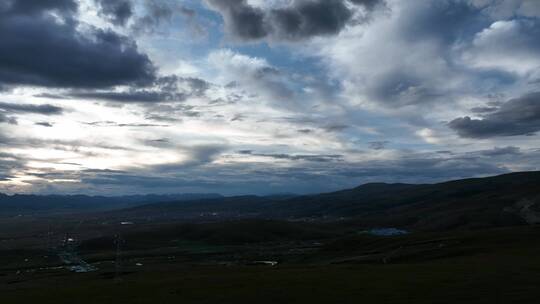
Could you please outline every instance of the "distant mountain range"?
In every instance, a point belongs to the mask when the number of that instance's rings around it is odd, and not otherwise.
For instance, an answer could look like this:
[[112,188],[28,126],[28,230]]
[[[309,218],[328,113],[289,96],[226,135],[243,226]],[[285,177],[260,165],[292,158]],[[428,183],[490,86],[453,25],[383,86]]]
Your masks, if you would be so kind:
[[245,196],[195,200],[180,202],[175,201],[143,205],[111,213],[119,217],[152,220],[166,219],[175,220],[198,220],[209,221],[229,219],[261,218],[268,219],[284,219],[298,221],[340,221],[359,226],[370,227],[403,227],[408,229],[431,230],[438,230],[460,228],[481,228],[540,223],[540,172],[523,172],[502,175],[494,177],[466,179],[434,184],[394,184],[376,183],[366,184],[352,189],[315,195],[270,197]]
[[109,197],[103,196],[71,195],[30,195],[22,194],[8,195],[0,193],[0,216],[27,215],[70,213],[93,212],[127,208],[139,205],[168,201],[181,201],[201,199],[215,199],[224,197],[218,194],[174,194],[158,195],[154,194],[146,195],[136,195]]
[[36,196],[30,195],[0,196],[0,214],[6,214],[61,212],[104,212],[101,216],[123,220],[146,221],[203,221],[207,222],[240,219],[271,219],[297,221],[335,222],[362,227],[396,227],[420,230],[441,230],[465,228],[481,228],[540,223],[540,172],[520,172],[491,177],[466,179],[434,184],[397,184],[375,183],[365,184],[352,189],[314,195],[245,196],[225,197],[215,194],[194,194],[109,197],[77,196]]

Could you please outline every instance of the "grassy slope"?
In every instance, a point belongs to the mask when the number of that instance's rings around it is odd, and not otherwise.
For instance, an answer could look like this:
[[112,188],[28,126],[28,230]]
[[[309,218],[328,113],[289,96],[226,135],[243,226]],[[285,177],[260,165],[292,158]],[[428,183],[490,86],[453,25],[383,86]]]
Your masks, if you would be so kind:
[[182,303],[356,303],[360,301],[367,303],[537,303],[537,283],[540,278],[540,264],[537,256],[519,256],[514,260],[480,257],[415,264],[336,266],[265,268],[260,267],[248,268],[209,267],[150,271],[127,276],[119,283],[90,275],[83,275],[68,280],[64,278],[52,278],[45,282],[35,281],[23,288],[3,292],[0,297],[3,303],[149,303],[170,303],[174,301]]
[[[367,239],[361,237],[338,241],[330,244],[308,264],[285,264],[274,268],[254,266],[199,266],[162,260],[146,261],[141,268],[131,267],[132,273],[124,276],[120,282],[105,278],[100,273],[78,274],[27,274],[20,276],[7,275],[6,279],[0,278],[0,282],[11,280],[11,284],[0,284],[0,299],[5,303],[207,303],[474,303],[537,303],[537,287],[540,277],[540,229],[536,227],[522,227],[449,234],[431,234],[391,238]],[[378,263],[360,264],[351,263],[339,264],[328,264],[329,258],[354,256],[365,250],[374,250],[435,239],[457,239],[459,248],[468,250],[458,252],[444,249],[447,254],[433,257],[429,251],[412,258],[397,259],[387,264]],[[103,266],[101,272],[113,271],[112,267]],[[347,246],[340,246],[340,242],[346,242]],[[22,282],[13,283],[14,278]]]
[[[342,204],[337,207],[329,203],[329,197],[316,201],[294,201],[299,204],[314,204],[330,213],[338,210],[342,212],[356,208],[369,215],[369,219],[332,223],[290,223],[252,220],[194,225],[165,225],[151,224],[125,234],[125,251],[134,250],[131,261],[126,258],[124,269],[128,272],[119,283],[107,276],[115,270],[111,263],[99,264],[99,273],[75,274],[57,270],[15,274],[16,267],[25,266],[24,255],[44,255],[31,251],[0,251],[1,262],[11,261],[7,267],[0,267],[0,303],[305,303],[538,303],[537,285],[540,280],[540,226],[512,226],[494,229],[485,223],[496,223],[502,208],[522,198],[538,195],[538,172],[483,179],[466,180],[434,185],[420,185],[411,193],[408,185],[393,185],[395,192],[384,191],[386,185],[374,184],[330,195]],[[394,237],[374,237],[357,233],[363,225],[397,223],[410,217],[418,218],[409,227],[422,228],[409,235]],[[83,250],[114,260],[111,235],[116,229],[105,229],[97,224],[88,235],[104,235],[83,243]],[[303,258],[291,257],[283,243],[312,239],[320,240],[323,246],[317,251],[304,253]],[[277,267],[243,266],[220,266],[217,261],[254,258],[263,259],[283,258],[284,263]],[[29,222],[20,234],[21,240],[10,241],[13,236],[4,232],[0,234],[4,247],[13,243],[17,248],[32,241],[43,244],[41,235],[34,235]],[[370,210],[355,198],[355,191],[361,191],[368,202],[384,207],[384,211]],[[444,224],[438,227],[461,228],[442,231],[428,227],[426,223]],[[160,246],[191,247],[183,256],[173,248]],[[228,245],[232,245],[225,254],[207,253],[222,250]],[[250,207],[250,198],[240,203]],[[135,267],[135,261],[141,261],[145,266]],[[169,255],[178,255],[174,260],[169,259]],[[266,245],[258,241],[271,242]]]

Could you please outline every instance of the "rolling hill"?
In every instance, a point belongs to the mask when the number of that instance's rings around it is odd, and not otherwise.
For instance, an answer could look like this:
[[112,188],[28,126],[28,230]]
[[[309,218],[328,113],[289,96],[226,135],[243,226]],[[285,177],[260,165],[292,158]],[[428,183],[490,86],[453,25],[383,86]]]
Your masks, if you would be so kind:
[[219,198],[223,196],[217,194],[181,194],[159,195],[136,195],[111,197],[101,196],[73,195],[30,195],[22,194],[8,195],[0,193],[0,216],[7,216],[24,215],[22,216],[34,215],[93,212],[125,208],[152,203],[167,201],[182,201],[207,198]]
[[351,189],[324,194],[289,197],[269,197],[247,196],[159,203],[145,205],[114,212],[115,217],[132,218],[186,220],[201,220],[208,221],[253,218],[276,219],[302,221],[340,221],[364,227],[400,227],[419,230],[439,230],[459,228],[483,228],[508,226],[540,222],[536,212],[540,210],[540,172],[520,172],[491,177],[459,180],[434,184],[398,184],[370,183]]

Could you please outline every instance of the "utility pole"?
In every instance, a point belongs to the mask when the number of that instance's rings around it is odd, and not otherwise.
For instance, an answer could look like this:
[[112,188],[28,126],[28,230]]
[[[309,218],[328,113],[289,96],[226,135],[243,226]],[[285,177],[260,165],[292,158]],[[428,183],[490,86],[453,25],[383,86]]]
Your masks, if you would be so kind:
[[120,281],[121,269],[121,246],[123,241],[121,236],[118,232],[115,236],[116,251],[115,266],[115,281]]
[[50,254],[52,252],[51,247],[51,224],[49,219],[48,224],[48,226],[46,240],[46,248],[47,254]]

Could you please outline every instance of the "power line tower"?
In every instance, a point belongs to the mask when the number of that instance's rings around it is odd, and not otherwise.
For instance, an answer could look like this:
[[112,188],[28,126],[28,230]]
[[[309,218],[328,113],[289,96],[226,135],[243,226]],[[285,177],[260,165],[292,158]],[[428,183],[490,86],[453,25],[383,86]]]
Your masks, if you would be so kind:
[[122,259],[121,261],[122,255],[121,256],[122,245],[124,241],[122,238],[120,233],[115,234],[115,238],[114,242],[116,246],[115,268],[115,276],[114,280],[117,282],[121,281],[120,274],[121,276]]
[[51,238],[52,236],[51,223],[49,219],[48,224],[48,225],[46,237],[46,243],[45,247],[46,249],[47,255],[51,254],[53,250],[52,251]]

